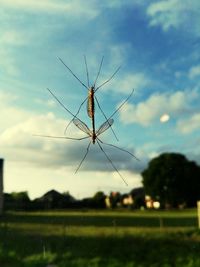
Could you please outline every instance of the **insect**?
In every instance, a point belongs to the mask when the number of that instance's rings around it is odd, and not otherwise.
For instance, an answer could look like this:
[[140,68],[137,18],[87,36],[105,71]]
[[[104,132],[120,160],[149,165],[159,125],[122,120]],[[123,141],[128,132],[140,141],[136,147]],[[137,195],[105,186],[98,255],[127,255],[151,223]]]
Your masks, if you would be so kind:
[[[72,118],[77,118],[77,116],[79,112],[78,110],[78,113],[74,114],[67,108],[66,107],[58,98],[48,87],[47,89],[54,98],[68,113],[74,117]],[[122,102],[119,106],[112,114],[109,118],[111,118],[117,113],[130,98],[132,95],[134,91],[134,89],[133,89],[129,96]],[[92,123],[92,127],[94,130],[95,132],[95,121],[94,112],[92,117],[91,115]],[[70,124],[73,120],[73,119],[68,123],[68,127]],[[109,119],[108,120],[106,116],[106,121],[110,122],[109,121]]]
[[[91,87],[89,79],[89,73],[87,63],[86,56],[84,56],[84,60],[86,69],[87,81],[87,85],[84,84],[65,63],[60,57],[59,59],[62,63],[75,78],[88,90],[88,95],[85,99],[81,104],[75,115],[76,117],[80,111],[81,108],[86,101],[87,101],[87,113],[90,118],[91,118],[92,122],[92,124],[94,124],[95,106],[95,100],[101,112],[106,120],[107,120],[107,118],[99,103],[99,102],[95,94],[99,88],[100,88],[110,81],[115,75],[119,70],[120,68],[119,66],[116,71],[111,75],[112,76],[100,85],[96,87],[96,84],[100,74],[103,62],[104,57],[102,57],[101,61],[97,74],[94,84]],[[64,133],[66,133],[67,130],[73,119],[68,123],[68,124],[65,129]],[[118,139],[115,133],[111,125],[111,127],[110,127],[116,139],[118,140]]]
[[75,116],[72,120],[72,121],[76,127],[77,127],[82,131],[88,135],[86,137],[78,138],[73,138],[64,136],[60,136],[40,135],[36,135],[36,136],[52,138],[65,139],[77,140],[81,140],[89,138],[91,139],[86,149],[86,152],[83,158],[79,164],[75,172],[76,173],[77,173],[86,157],[89,151],[89,150],[91,143],[93,144],[97,143],[100,149],[104,154],[108,161],[109,161],[113,168],[118,174],[126,185],[128,186],[127,182],[118,170],[112,161],[104,150],[102,146],[102,144],[114,147],[129,154],[137,160],[139,160],[137,157],[130,152],[124,149],[114,145],[106,143],[99,139],[99,135],[106,131],[106,130],[110,128],[114,121],[114,120],[110,118],[105,121],[98,129],[99,130],[95,131],[95,128],[89,129],[89,127],[82,121],[76,117]]

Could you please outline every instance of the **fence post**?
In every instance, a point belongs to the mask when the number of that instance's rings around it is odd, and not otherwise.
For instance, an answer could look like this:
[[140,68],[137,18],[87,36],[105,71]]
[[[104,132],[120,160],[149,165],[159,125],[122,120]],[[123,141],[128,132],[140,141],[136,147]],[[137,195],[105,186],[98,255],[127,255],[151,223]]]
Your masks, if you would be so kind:
[[200,230],[200,201],[197,201],[197,207],[198,221],[198,226]]
[[3,211],[3,164],[4,160],[2,159],[0,159],[0,215],[2,215]]

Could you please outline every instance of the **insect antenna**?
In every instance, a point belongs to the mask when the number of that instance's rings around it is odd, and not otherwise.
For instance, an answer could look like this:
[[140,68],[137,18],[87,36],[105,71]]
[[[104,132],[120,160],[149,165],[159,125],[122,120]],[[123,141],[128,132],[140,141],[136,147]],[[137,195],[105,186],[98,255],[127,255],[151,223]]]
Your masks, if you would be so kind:
[[88,87],[77,77],[74,73],[64,62],[59,56],[58,58],[61,62],[68,70],[79,82],[80,83],[88,90]]
[[119,175],[123,181],[126,185],[127,187],[128,185],[128,184],[125,180],[124,178],[117,169],[110,158],[108,156],[104,150],[103,149],[99,142],[99,139],[96,139],[97,143],[99,146],[101,150],[104,154],[114,169]]
[[76,173],[77,173],[81,166],[87,155],[88,154],[91,143],[91,141],[90,141],[87,147],[86,152],[83,158],[77,168],[75,172]]
[[[100,74],[103,62],[104,58],[104,55],[101,60],[101,61],[97,75],[94,83],[94,89],[96,85],[96,83]],[[96,91],[96,90],[95,89],[95,91]]]
[[121,67],[122,66],[119,66],[116,71],[112,74],[112,76],[108,79],[95,89],[95,92],[100,88],[110,81],[116,74],[119,70]]

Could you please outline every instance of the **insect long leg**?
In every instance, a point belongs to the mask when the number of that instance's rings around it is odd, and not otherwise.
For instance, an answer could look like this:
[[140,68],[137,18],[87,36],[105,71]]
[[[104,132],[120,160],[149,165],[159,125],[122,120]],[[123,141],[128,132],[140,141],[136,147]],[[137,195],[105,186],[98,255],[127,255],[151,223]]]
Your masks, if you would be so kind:
[[[80,104],[79,108],[74,117],[76,118],[76,117],[79,113],[81,108],[85,102],[86,102],[88,98],[84,98],[86,99]],[[64,131],[64,134],[66,134],[66,132],[71,123],[72,123],[73,119],[71,119],[69,123],[67,125]]]
[[55,95],[48,87],[47,89],[50,93],[56,100],[67,112],[73,116],[73,119],[71,120],[70,121],[66,127],[64,131],[64,135],[65,134],[69,126],[75,117],[76,119],[78,114],[79,113],[82,106],[86,101],[88,98],[85,99],[81,104],[76,114],[73,114],[70,110],[65,107],[65,106]]
[[64,106],[64,105],[55,95],[48,87],[47,89],[50,93],[62,107],[70,114],[74,117],[76,117],[76,115],[75,115],[68,109]]
[[59,56],[58,58],[61,62],[68,70],[79,82],[80,83],[88,90],[88,87],[76,76],[73,72],[64,62]]
[[102,58],[98,72],[94,83],[94,89],[96,85],[96,83],[100,74],[103,62],[104,58],[103,56]]
[[116,71],[112,74],[112,76],[108,79],[95,89],[95,92],[100,88],[110,81],[115,75],[119,70],[121,67],[122,66],[118,67]]
[[86,69],[86,73],[87,77],[88,89],[90,86],[89,79],[89,75],[87,63],[86,57],[84,54],[84,60]]
[[140,159],[138,159],[135,155],[128,151],[124,149],[119,147],[112,144],[110,144],[106,143],[99,139],[98,139],[101,143],[106,145],[114,147],[120,150],[129,154],[137,160],[140,161]]
[[86,153],[85,154],[83,158],[77,168],[75,172],[76,173],[77,173],[81,166],[87,155],[88,154],[91,143],[91,141],[90,141],[87,147]]
[[110,158],[108,156],[104,150],[103,149],[99,142],[99,141],[98,137],[96,140],[98,145],[99,145],[99,146],[101,150],[104,154],[114,169],[119,175],[125,184],[128,186],[127,182],[125,180],[118,170],[117,169]]
[[132,95],[134,91],[134,88],[131,93],[123,102],[113,113],[111,116],[110,115],[108,119],[112,118],[122,107],[130,98]]
[[81,140],[89,138],[89,136],[84,137],[80,138],[74,138],[68,137],[58,136],[44,135],[39,135],[35,134],[32,136],[42,137],[49,138],[60,139],[64,139],[77,140]]
[[[97,103],[97,104],[103,115],[106,120],[107,122],[108,120],[108,119],[105,114],[100,105],[97,98],[96,97],[95,95],[95,99]],[[112,132],[115,137],[118,142],[119,140],[116,135],[111,125],[111,128]]]
[[[111,116],[110,115],[108,119],[105,115],[104,117],[106,118],[106,121],[105,124],[107,121],[108,125],[110,120],[122,107],[129,99],[132,95],[134,91],[134,88],[131,93],[124,101],[114,112]],[[103,114],[103,109],[102,111],[100,105],[98,105],[99,107]],[[97,100],[97,105],[98,103],[98,101],[96,97],[95,98],[96,102]],[[101,133],[96,134],[98,135]],[[111,125],[110,126],[111,128]]]

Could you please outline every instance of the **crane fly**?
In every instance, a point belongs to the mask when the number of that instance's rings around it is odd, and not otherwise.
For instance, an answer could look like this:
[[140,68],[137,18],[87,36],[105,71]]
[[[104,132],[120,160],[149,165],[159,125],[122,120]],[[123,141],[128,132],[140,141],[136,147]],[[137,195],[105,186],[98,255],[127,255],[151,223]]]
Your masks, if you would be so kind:
[[[86,69],[87,81],[87,85],[82,82],[66,64],[60,57],[59,59],[61,62],[75,78],[80,84],[88,90],[88,95],[85,99],[80,105],[78,110],[77,111],[75,116],[77,116],[80,111],[81,108],[86,101],[87,101],[87,113],[89,117],[90,117],[92,121],[92,125],[94,125],[95,107],[95,100],[101,112],[106,120],[108,121],[108,120],[104,112],[101,107],[95,94],[99,88],[100,88],[110,81],[115,75],[119,70],[120,68],[119,66],[114,73],[110,76],[110,78],[105,81],[100,85],[96,87],[97,81],[99,77],[101,70],[103,62],[104,57],[102,57],[101,61],[97,74],[95,81],[93,85],[90,85],[89,77],[89,73],[87,63],[86,56],[84,56],[84,60]],[[71,123],[73,119],[68,123],[68,124],[65,129],[64,133],[66,133],[67,129]],[[118,139],[115,133],[111,125],[111,127],[110,127],[112,131],[115,137],[117,141]]]
[[91,139],[86,149],[86,152],[83,158],[79,164],[75,172],[76,173],[77,173],[86,157],[89,151],[89,150],[91,143],[93,144],[97,143],[100,149],[103,153],[112,166],[113,168],[118,174],[126,185],[128,186],[128,185],[124,178],[118,170],[110,158],[104,150],[102,146],[102,144],[114,147],[129,154],[137,160],[139,160],[137,157],[130,152],[124,149],[114,145],[106,143],[99,139],[99,135],[100,135],[112,126],[114,120],[110,118],[105,121],[98,129],[96,132],[94,128],[92,130],[82,121],[76,117],[75,116],[72,120],[72,121],[76,127],[77,127],[82,131],[88,135],[86,137],[78,138],[74,138],[62,136],[39,135],[35,135],[37,136],[51,138],[66,139],[77,140],[81,140],[89,138]]
[[[73,116],[73,118],[77,118],[77,116],[80,110],[80,107],[79,110],[76,114],[74,114],[67,108],[66,107],[58,98],[48,87],[47,89],[54,98],[68,113]],[[134,88],[131,93],[129,95],[119,106],[112,114],[108,119],[106,116],[106,121],[110,122],[109,121],[109,119],[111,119],[123,106],[129,99],[132,95],[134,91]],[[91,117],[92,119],[92,127],[94,130],[95,132],[95,122],[94,111]],[[67,128],[70,125],[73,120],[73,119],[68,123],[68,124]],[[87,100],[86,98],[85,101]]]

